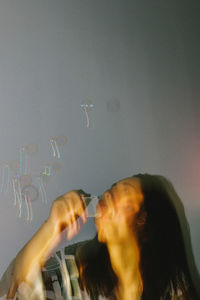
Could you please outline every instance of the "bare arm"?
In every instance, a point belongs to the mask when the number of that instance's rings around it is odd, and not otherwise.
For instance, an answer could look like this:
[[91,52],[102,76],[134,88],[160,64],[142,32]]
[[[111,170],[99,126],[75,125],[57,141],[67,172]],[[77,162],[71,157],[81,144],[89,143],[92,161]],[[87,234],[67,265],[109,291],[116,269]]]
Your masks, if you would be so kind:
[[25,282],[30,285],[29,279],[29,275],[31,271],[32,273],[34,268],[42,267],[45,263],[52,251],[53,251],[60,241],[61,232],[68,227],[69,229],[67,232],[67,240],[69,240],[79,232],[81,225],[80,220],[76,219],[80,216],[85,224],[86,220],[85,203],[81,199],[77,192],[72,191],[58,198],[54,201],[48,218],[39,229],[36,233],[17,255],[15,261],[12,281],[10,285],[9,291],[7,297],[9,298],[13,298],[20,283]]

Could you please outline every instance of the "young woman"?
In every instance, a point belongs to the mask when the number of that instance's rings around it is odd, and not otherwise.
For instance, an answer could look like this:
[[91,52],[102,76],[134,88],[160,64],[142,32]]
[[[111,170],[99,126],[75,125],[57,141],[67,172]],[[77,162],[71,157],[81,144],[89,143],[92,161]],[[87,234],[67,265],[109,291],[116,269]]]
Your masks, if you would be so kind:
[[[188,227],[182,204],[170,182],[162,176],[139,174],[128,178],[120,180],[104,193],[98,204],[97,211],[99,216],[95,220],[97,235],[93,240],[78,246],[74,251],[75,261],[77,268],[82,299],[105,299],[128,300],[154,300],[171,299],[196,300],[200,299],[198,289],[200,285],[199,276],[194,263],[189,235]],[[40,276],[40,271],[43,267],[43,282],[47,289],[48,281],[48,276],[45,272],[44,267],[50,254],[59,242],[62,230],[68,227],[66,239],[70,241],[79,231],[82,223],[87,222],[87,212],[84,200],[77,191],[72,191],[55,200],[53,204],[48,218],[39,230],[17,255],[13,265],[9,281],[8,299],[14,297],[16,292],[23,283],[30,288],[23,293],[18,292],[18,298],[24,299],[28,294],[27,299],[42,299],[45,295],[40,292],[34,297],[34,289],[37,290],[37,280]],[[60,296],[67,298],[64,294]]]

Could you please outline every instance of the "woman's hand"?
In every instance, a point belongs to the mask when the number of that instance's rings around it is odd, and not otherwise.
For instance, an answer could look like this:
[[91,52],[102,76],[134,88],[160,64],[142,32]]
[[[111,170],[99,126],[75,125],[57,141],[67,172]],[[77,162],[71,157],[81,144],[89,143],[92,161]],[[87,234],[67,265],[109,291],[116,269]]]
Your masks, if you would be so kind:
[[84,224],[87,219],[87,211],[84,196],[80,196],[77,191],[72,191],[59,197],[53,202],[48,219],[43,224],[31,239],[17,255],[14,264],[13,273],[7,298],[13,298],[20,284],[24,282],[31,286],[31,282],[34,278],[33,274],[37,273],[44,264],[52,252],[59,243],[61,237],[61,233],[65,228],[68,240],[72,238],[80,231],[81,225],[81,219]]
[[82,193],[81,197],[77,191],[71,191],[59,197],[53,202],[48,220],[53,227],[55,231],[55,235],[60,235],[61,232],[65,229],[67,229],[66,234],[67,240],[69,240],[73,238],[76,234],[78,234],[81,228],[81,222],[85,223],[87,220],[87,211],[84,196]]

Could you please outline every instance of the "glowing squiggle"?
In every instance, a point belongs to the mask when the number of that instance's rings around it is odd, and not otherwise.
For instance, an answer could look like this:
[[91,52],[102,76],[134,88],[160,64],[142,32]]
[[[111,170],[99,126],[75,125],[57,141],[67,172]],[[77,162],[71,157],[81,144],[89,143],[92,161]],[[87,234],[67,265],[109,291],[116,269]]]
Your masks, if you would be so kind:
[[18,191],[20,202],[22,206],[22,198],[21,185],[19,179],[17,179]]
[[8,165],[4,166],[7,168],[7,185],[5,190],[5,194],[9,193],[8,192],[10,181],[10,169]]
[[43,170],[42,175],[50,176],[51,174],[51,167],[49,166],[45,166],[44,168],[44,172]]
[[16,179],[12,178],[12,182],[14,197],[14,206],[16,206],[17,202],[17,197],[15,184],[15,180]]
[[42,197],[42,202],[46,203],[47,205],[47,197],[45,189],[43,184],[42,179],[41,177],[38,177],[40,188],[41,193]]
[[86,106],[83,106],[84,111],[85,111],[87,123],[86,126],[88,129],[90,125],[89,117]]
[[58,159],[60,159],[60,153],[57,143],[55,139],[50,139],[51,147],[52,147],[53,155],[55,158],[57,156]]
[[26,204],[27,212],[27,220],[28,222],[30,217],[29,214],[29,206],[26,194],[25,193],[24,198]]
[[56,154],[55,149],[53,144],[54,140],[50,139],[51,146],[53,151],[53,156],[56,157]]
[[57,152],[57,156],[60,160],[60,152],[58,148],[58,146],[56,140],[54,140],[54,144]]
[[32,208],[30,195],[27,196],[29,205],[30,215],[30,223],[32,220],[32,216],[33,216],[32,212]]
[[86,118],[86,127],[89,128],[90,126],[90,121],[88,112],[92,110],[94,106],[91,102],[91,101],[88,100],[86,103],[85,101],[80,105],[84,112],[85,112]]
[[22,213],[22,199],[21,186],[18,178],[16,182],[17,184],[17,190],[18,188],[17,194],[19,206],[19,217],[21,217]]
[[18,204],[17,203],[18,201],[19,209],[19,217],[21,217],[22,213],[22,200],[21,187],[18,179],[16,178],[14,179],[12,179],[13,186],[14,198],[14,205]]

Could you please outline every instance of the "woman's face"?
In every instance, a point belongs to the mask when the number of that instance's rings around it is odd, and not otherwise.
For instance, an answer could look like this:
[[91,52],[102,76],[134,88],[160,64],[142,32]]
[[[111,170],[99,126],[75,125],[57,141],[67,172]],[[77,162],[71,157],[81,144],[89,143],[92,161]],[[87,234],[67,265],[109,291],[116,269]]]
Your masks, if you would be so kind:
[[134,235],[133,230],[133,224],[135,216],[139,211],[141,204],[143,201],[143,196],[141,187],[139,179],[130,177],[119,181],[103,194],[103,197],[101,198],[97,207],[97,213],[99,213],[100,217],[96,218],[95,221],[98,233],[98,238],[100,242],[109,243],[116,243],[126,241],[129,237]]

